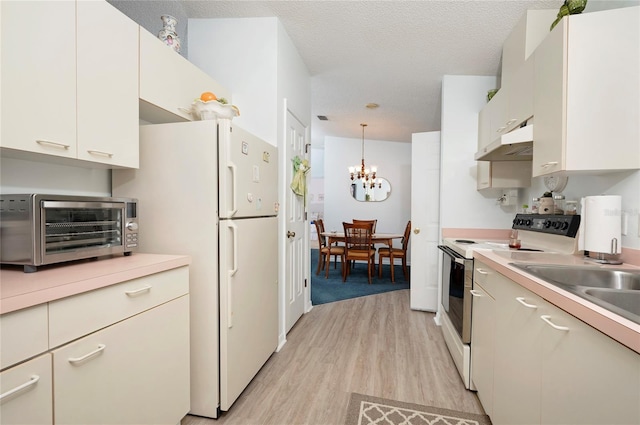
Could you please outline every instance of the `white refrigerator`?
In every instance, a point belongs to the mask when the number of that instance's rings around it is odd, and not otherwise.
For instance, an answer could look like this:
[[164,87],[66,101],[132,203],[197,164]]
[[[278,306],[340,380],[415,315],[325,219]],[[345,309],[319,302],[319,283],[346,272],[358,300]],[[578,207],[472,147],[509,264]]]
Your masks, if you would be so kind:
[[140,126],[140,168],[136,170],[113,170],[112,175],[112,192],[114,196],[134,196],[138,199],[139,235],[139,252],[182,254],[190,255],[191,395],[191,414],[215,418],[230,407],[278,346],[278,233],[277,148],[232,124],[230,120],[218,120]]

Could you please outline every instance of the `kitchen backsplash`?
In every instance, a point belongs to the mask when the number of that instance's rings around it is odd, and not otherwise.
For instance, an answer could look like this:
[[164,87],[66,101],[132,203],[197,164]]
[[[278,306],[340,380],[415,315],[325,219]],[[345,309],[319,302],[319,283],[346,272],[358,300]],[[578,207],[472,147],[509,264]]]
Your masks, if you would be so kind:
[[[598,175],[575,175],[569,176],[567,186],[562,192],[567,200],[575,200],[579,202],[582,197],[594,195],[620,195],[622,199],[622,211],[627,217],[627,234],[622,236],[622,247],[640,250],[640,171],[630,171]],[[532,198],[539,197],[546,191],[542,178],[533,178],[532,187],[527,189],[520,189],[519,194],[518,205],[528,204],[530,207]],[[580,206],[578,212],[581,213]]]

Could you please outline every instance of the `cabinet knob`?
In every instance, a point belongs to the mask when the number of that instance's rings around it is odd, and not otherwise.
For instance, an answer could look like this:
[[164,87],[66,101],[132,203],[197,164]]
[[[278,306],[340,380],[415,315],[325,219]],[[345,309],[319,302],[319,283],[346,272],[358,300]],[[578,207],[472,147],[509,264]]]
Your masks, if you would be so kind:
[[419,234],[420,232],[420,228],[415,228],[414,230],[414,234]]

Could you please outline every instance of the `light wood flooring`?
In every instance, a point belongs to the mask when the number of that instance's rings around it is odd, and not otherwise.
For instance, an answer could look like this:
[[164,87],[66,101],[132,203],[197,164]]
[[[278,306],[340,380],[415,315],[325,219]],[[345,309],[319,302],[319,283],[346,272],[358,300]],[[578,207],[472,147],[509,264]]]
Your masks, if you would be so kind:
[[441,329],[433,322],[434,314],[409,310],[409,289],[390,292],[316,306],[297,323],[287,336],[287,342],[281,350],[273,355],[231,408],[217,420],[188,416],[181,421],[181,425],[264,424],[283,425],[298,424],[321,425],[343,424],[350,392],[451,409],[473,413],[484,413],[476,394],[465,389],[443,340]]

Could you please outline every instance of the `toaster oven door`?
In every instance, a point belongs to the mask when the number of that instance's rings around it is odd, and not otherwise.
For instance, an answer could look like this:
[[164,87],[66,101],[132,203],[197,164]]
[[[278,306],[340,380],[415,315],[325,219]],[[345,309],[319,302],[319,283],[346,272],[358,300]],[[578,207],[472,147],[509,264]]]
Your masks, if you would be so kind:
[[86,202],[42,201],[41,206],[41,215],[40,244],[42,264],[48,264],[76,259],[119,253],[124,251],[124,238],[125,204],[120,202]]

